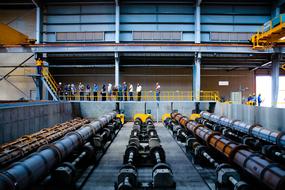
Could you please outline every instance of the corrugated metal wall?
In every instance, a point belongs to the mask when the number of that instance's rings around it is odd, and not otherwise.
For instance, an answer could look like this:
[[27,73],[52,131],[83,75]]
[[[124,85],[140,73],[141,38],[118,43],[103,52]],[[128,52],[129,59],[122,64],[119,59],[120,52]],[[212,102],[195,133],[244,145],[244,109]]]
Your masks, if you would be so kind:
[[[194,42],[195,8],[192,3],[169,4],[165,3],[159,4],[153,3],[121,3],[120,8],[120,41],[175,41]],[[76,42],[81,41],[100,42],[104,41],[106,42],[115,41],[115,4],[94,4],[92,5],[56,6],[48,6],[45,12],[44,23],[44,42],[58,42],[65,41]],[[206,2],[201,5],[201,24],[202,42],[221,41],[226,42],[231,41],[238,42],[247,40],[251,33],[255,32],[262,24],[270,19],[271,11],[267,4],[248,5],[210,4]],[[73,37],[66,40],[57,37],[62,34],[73,32]],[[86,32],[89,32],[89,38],[86,38]],[[92,34],[90,32],[97,32]]]

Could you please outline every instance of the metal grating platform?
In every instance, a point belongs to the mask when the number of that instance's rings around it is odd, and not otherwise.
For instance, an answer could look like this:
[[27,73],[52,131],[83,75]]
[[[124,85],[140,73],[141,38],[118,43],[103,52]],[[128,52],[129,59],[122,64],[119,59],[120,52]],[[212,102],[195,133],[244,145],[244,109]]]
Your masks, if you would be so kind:
[[[122,165],[123,161],[123,157],[127,143],[128,143],[130,133],[132,129],[132,123],[127,123],[121,130],[101,160],[99,164],[92,173],[85,184],[82,189],[85,190],[114,190],[114,182],[116,181],[118,172]],[[161,123],[158,123],[156,129],[157,131],[166,154],[166,161],[171,165],[174,176],[176,183],[176,190],[184,190],[188,189],[197,190],[210,189],[207,185],[203,180],[185,154],[173,138],[166,128],[165,129]],[[139,176],[139,180],[151,180],[151,169],[138,169]]]

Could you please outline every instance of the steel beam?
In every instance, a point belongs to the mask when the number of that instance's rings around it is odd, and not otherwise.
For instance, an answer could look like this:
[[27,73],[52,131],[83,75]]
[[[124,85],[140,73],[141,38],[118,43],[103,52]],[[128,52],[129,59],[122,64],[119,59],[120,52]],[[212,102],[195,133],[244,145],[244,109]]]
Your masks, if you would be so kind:
[[[22,46],[18,45],[10,46],[0,46],[0,53],[96,53],[111,53],[118,52],[135,53],[139,52],[144,53],[193,53],[197,52],[208,53],[227,53],[231,54],[235,53],[240,54],[271,54],[275,52],[271,49],[261,51],[252,49],[252,46],[248,45],[232,44],[173,44],[140,44],[142,43],[132,44],[123,43],[115,44],[116,43],[108,44],[102,44],[98,43],[90,44],[81,44],[50,44],[32,45]],[[285,47],[280,47],[281,52],[285,54]]]
[[[269,49],[264,51],[253,50],[251,46],[247,45],[231,45],[226,44],[222,45],[216,44],[205,44],[201,45],[189,44],[123,44],[118,44],[62,44],[64,45],[58,44],[54,44],[38,46],[33,46],[32,49],[33,52],[44,53],[63,53],[96,52],[155,52],[166,52],[187,53],[191,52],[216,53],[247,53],[258,54],[273,53],[273,49]],[[285,52],[285,48],[283,51]]]

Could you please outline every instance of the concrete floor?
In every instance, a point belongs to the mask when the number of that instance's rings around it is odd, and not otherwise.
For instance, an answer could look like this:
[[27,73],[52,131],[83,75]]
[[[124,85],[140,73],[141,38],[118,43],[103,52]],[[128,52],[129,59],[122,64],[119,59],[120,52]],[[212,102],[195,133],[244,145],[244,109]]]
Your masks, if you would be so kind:
[[[114,183],[117,179],[118,172],[122,166],[123,162],[123,157],[127,143],[128,143],[130,132],[131,132],[133,123],[129,122],[130,123],[125,124],[101,160],[97,167],[90,176],[85,184],[82,189],[85,190],[114,190]],[[189,189],[196,190],[210,189],[207,185],[203,180],[187,157],[168,131],[161,123],[158,123],[156,128],[163,147],[165,151],[166,155],[166,161],[171,165],[175,181],[176,181],[176,190],[184,190]],[[141,170],[138,170],[139,179],[147,180],[151,179],[151,169],[145,169]]]

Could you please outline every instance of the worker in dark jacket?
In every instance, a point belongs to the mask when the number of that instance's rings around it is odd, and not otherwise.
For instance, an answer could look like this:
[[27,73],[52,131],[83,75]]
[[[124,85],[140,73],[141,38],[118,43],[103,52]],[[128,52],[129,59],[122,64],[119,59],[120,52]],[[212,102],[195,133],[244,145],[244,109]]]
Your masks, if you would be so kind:
[[258,106],[261,106],[262,101],[261,94],[259,94],[257,100]]
[[124,97],[124,101],[127,101],[128,100],[127,95],[128,86],[127,86],[126,82],[123,82],[123,89]]
[[118,87],[118,93],[119,101],[122,101],[123,99],[122,85],[119,84]]
[[94,101],[97,101],[98,100],[98,96],[99,86],[95,83],[93,87],[93,91]]
[[102,101],[106,101],[106,92],[107,94],[106,90],[106,86],[104,83],[101,90],[102,100]]

